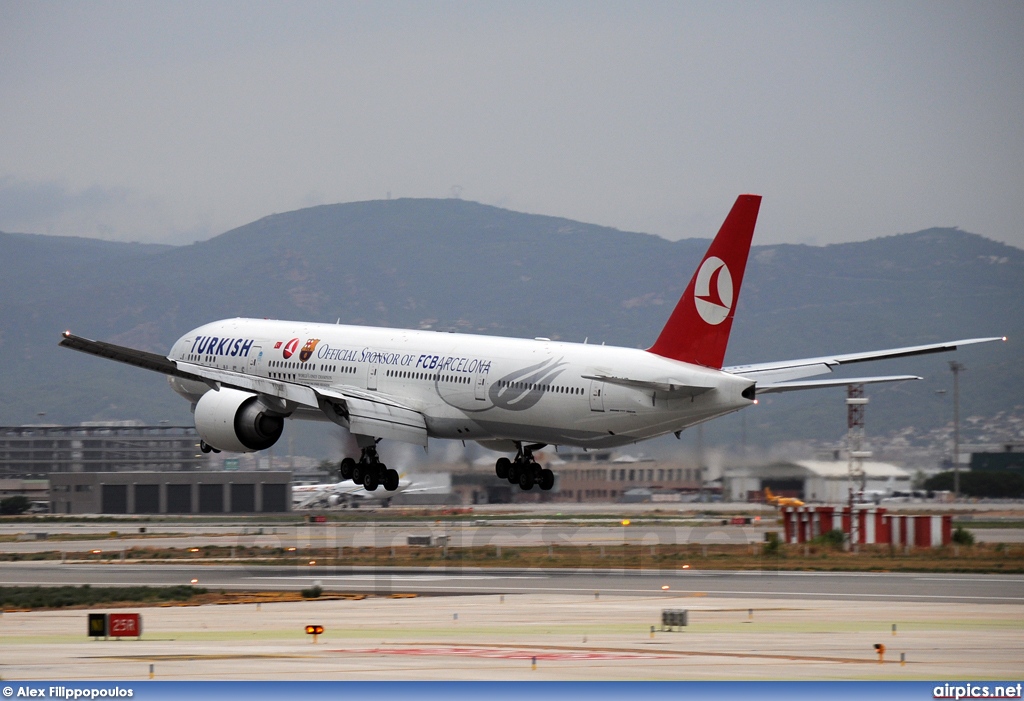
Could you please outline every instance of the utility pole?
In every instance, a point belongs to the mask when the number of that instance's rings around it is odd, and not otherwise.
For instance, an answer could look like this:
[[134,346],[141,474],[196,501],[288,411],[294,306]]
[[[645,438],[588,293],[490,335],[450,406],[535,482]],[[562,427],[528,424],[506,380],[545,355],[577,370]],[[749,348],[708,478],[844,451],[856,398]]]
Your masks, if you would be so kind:
[[746,413],[741,411],[741,459],[745,468],[747,464],[747,457],[748,453],[747,448],[747,436]]
[[846,401],[848,418],[847,451],[848,457],[848,478],[852,488],[858,488],[862,493],[866,487],[866,476],[863,466],[863,460],[872,457],[872,452],[864,449],[865,435],[865,412],[869,399],[864,396],[864,384],[849,384],[847,388],[847,397]]
[[705,497],[704,486],[703,461],[703,424],[698,424],[696,432],[697,473],[697,477],[699,481],[699,494],[698,498],[699,502],[703,503]]
[[847,445],[850,510],[850,542],[856,552],[857,545],[860,541],[860,518],[854,511],[854,487],[859,488],[860,501],[864,501],[864,492],[866,488],[866,474],[864,470],[864,459],[872,457],[871,451],[864,450],[865,427],[865,410],[869,400],[864,394],[864,385],[859,383],[847,385],[847,402],[848,426]]
[[953,374],[954,382],[953,414],[954,432],[953,466],[954,478],[954,499],[959,501],[960,491],[960,440],[959,431],[960,427],[959,414],[959,373],[967,370],[964,365],[956,361],[949,361],[949,367]]

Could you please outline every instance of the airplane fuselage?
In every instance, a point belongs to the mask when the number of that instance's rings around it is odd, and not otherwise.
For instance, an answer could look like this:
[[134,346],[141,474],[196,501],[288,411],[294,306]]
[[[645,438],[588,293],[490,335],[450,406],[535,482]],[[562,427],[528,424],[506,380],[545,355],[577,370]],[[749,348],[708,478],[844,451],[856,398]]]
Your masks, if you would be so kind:
[[[750,380],[729,373],[669,359],[642,350],[608,346],[424,331],[238,318],[210,323],[192,331],[176,341],[168,357],[176,361],[320,388],[354,387],[392,398],[423,414],[429,437],[481,441],[520,441],[595,448],[615,447],[675,431],[751,405]],[[587,377],[627,377],[632,380],[712,388],[695,396],[620,385]],[[203,383],[172,377],[168,378],[175,391],[194,403],[211,388]],[[324,412],[299,407],[291,417],[326,420]]]

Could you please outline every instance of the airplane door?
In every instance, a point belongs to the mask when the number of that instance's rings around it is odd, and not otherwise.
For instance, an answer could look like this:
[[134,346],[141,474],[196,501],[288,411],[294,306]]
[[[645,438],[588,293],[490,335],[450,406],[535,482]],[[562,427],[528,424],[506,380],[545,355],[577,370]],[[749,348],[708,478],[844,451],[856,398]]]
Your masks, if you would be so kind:
[[604,383],[594,379],[591,383],[590,396],[590,407],[592,411],[602,412],[605,411],[604,404]]
[[375,365],[370,365],[368,369],[367,382],[367,390],[377,390],[377,379],[378,367]]
[[474,377],[475,393],[475,400],[486,401],[486,375],[479,374]]
[[250,351],[250,356],[243,372],[254,375],[260,375],[260,371],[262,366],[263,356],[262,348],[259,346],[254,346]]

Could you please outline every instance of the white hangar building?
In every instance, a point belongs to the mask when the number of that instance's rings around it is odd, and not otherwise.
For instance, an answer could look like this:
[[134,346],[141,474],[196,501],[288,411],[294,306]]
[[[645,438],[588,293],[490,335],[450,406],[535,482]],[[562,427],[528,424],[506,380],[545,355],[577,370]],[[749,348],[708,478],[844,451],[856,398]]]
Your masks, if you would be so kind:
[[[764,488],[768,486],[775,495],[796,497],[809,503],[844,504],[848,501],[851,485],[855,492],[860,491],[860,484],[851,484],[848,462],[844,461],[798,460],[761,466],[729,468],[725,470],[723,490],[727,499],[740,502],[764,502]],[[864,492],[882,495],[894,492],[910,492],[912,476],[906,469],[892,464],[865,460],[862,465],[865,476]]]

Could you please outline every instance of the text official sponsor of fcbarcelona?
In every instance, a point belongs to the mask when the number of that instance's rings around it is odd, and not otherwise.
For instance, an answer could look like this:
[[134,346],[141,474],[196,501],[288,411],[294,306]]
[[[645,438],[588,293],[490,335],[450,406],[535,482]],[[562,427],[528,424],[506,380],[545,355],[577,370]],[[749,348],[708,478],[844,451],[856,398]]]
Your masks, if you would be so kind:
[[316,355],[318,359],[327,361],[356,362],[419,368],[419,369],[471,373],[490,373],[491,361],[478,358],[471,358],[425,354],[404,354],[382,351],[377,351],[367,348],[359,349],[333,348],[325,342],[317,348]]

